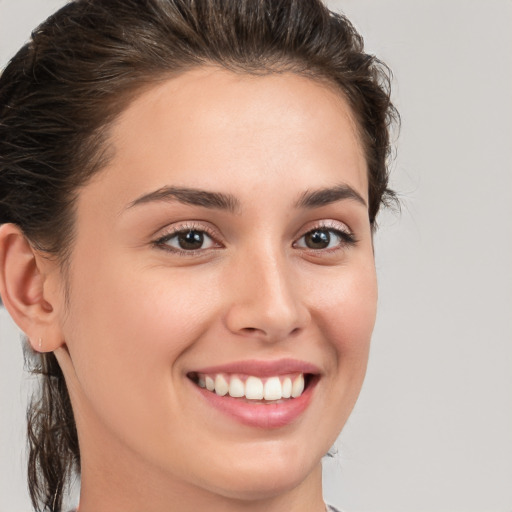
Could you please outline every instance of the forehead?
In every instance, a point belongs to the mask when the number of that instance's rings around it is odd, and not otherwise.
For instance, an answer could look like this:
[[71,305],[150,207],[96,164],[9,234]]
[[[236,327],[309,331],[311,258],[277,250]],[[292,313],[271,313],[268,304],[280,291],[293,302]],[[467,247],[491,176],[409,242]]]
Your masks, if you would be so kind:
[[[331,86],[291,73],[256,76],[236,73],[211,67],[195,69],[164,81],[144,92],[132,102],[118,118],[111,130],[111,142],[115,156],[100,178],[116,182],[118,192],[126,192],[126,197],[170,184],[216,190],[221,179],[224,185],[240,191],[247,189],[247,181],[271,184],[273,179],[292,179],[304,188],[315,186],[331,186],[345,181],[367,199],[367,168],[354,117],[344,97]],[[310,183],[315,176],[320,183]]]

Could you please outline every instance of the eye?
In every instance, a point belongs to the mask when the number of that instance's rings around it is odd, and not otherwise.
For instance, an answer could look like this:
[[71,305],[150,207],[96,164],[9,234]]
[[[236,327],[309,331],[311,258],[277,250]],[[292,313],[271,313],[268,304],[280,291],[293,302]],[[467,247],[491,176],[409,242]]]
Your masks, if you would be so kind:
[[315,250],[324,250],[340,248],[347,245],[353,245],[355,240],[352,234],[338,229],[328,228],[316,228],[306,233],[296,242],[295,246],[297,247]]
[[165,236],[156,241],[156,244],[169,250],[173,250],[177,252],[189,252],[208,249],[218,246],[211,237],[204,230],[198,229],[181,229]]

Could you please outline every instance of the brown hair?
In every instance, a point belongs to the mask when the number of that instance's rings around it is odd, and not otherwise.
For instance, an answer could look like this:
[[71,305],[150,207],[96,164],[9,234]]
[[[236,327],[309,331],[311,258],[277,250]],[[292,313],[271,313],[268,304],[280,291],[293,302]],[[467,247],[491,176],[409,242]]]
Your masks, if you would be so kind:
[[[368,166],[369,190],[369,219],[373,228],[380,206],[395,197],[388,187],[388,158],[390,150],[390,126],[398,116],[390,100],[390,73],[385,65],[364,51],[362,38],[344,16],[330,12],[319,0],[75,0],[65,6],[34,31],[31,39],[10,62],[0,77],[0,223],[12,222],[18,225],[34,246],[59,260],[64,268],[73,245],[74,213],[73,206],[78,189],[108,162],[108,127],[140,90],[157,81],[205,64],[212,64],[237,72],[256,74],[291,72],[334,84],[347,99],[357,120]],[[37,510],[60,511],[65,488],[73,471],[79,472],[80,458],[76,428],[63,375],[53,354],[38,355],[35,371],[42,375],[41,393],[33,400],[28,412],[29,466],[29,486],[32,502]]]

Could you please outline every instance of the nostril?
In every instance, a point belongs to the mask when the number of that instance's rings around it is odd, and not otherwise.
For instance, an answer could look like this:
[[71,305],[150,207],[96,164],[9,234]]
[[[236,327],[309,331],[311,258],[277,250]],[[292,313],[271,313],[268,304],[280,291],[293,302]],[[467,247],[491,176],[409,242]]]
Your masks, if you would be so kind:
[[270,329],[269,331],[259,328],[251,327],[242,328],[240,332],[246,335],[251,336],[262,336],[272,338],[276,337],[279,338],[287,336],[291,336],[295,337],[301,333],[302,329],[301,327],[296,327],[292,329],[289,333],[284,332],[284,331],[280,333],[274,332]]

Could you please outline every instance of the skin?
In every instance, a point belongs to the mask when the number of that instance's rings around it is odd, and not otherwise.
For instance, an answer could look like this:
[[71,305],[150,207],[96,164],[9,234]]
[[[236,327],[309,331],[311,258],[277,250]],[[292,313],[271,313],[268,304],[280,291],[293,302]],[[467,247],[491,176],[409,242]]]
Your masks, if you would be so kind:
[[[375,315],[377,292],[371,230],[364,202],[349,197],[313,209],[297,206],[297,201],[307,192],[341,185],[348,186],[368,203],[367,167],[351,111],[342,96],[330,87],[292,74],[253,77],[212,68],[200,68],[164,82],[141,94],[122,114],[111,130],[111,144],[116,153],[107,167],[79,192],[76,207],[76,234],[66,283],[58,265],[34,251],[13,224],[0,228],[2,297],[14,318],[31,339],[35,350],[54,350],[65,374],[75,413],[82,454],[82,484],[80,512],[246,511],[324,511],[321,490],[321,460],[337,437],[353,407],[363,381]],[[310,405],[297,420],[281,428],[260,429],[241,424],[201,401],[186,374],[194,369],[242,360],[292,358],[316,364],[321,373]],[[181,203],[175,200],[145,201],[131,207],[139,197],[170,185],[232,195],[238,203],[235,211]],[[173,230],[191,228],[208,232],[204,247],[194,252],[175,253],[154,242]],[[314,229],[330,234],[333,248],[308,249],[304,235]],[[357,242],[348,245],[331,230],[350,232]],[[69,286],[69,306],[65,300],[64,287]]]

